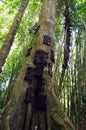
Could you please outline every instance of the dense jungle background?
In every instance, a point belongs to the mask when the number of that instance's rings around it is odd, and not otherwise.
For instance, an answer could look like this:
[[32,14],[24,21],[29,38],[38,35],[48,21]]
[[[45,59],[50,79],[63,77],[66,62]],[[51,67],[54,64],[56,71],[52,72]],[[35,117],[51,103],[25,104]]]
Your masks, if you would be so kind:
[[[86,128],[86,1],[84,0],[56,0],[56,10],[54,41],[54,45],[53,49],[55,57],[55,62],[53,65],[53,70],[52,68],[53,76],[52,74],[53,84],[53,88],[57,97],[59,100],[68,116],[74,125],[76,130],[85,130]],[[5,42],[7,38],[8,33],[11,32],[13,26],[13,22],[17,20],[19,23],[16,24],[20,27],[14,26],[17,30],[13,33],[14,37],[14,38],[11,39],[12,41],[10,52],[6,51],[9,53],[8,58],[6,55],[5,58],[6,60],[1,64],[2,60],[0,55],[0,118],[2,114],[4,110],[4,109],[10,98],[11,93],[13,89],[14,84],[23,65],[24,64],[28,49],[31,48],[33,39],[36,31],[37,31],[38,27],[38,23],[40,11],[42,3],[42,0],[29,0],[29,2],[25,10],[22,14],[21,18],[23,19],[19,21],[18,15],[18,11],[20,7],[20,6],[23,2],[23,0],[0,0],[0,48],[3,48],[2,47]]]

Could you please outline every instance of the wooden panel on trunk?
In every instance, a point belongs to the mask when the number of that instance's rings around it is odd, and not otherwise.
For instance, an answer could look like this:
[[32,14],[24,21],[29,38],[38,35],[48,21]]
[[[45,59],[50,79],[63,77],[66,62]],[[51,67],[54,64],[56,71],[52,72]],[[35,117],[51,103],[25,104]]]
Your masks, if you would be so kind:
[[24,101],[26,104],[31,103],[33,102],[34,94],[34,89],[32,87],[28,87],[26,91],[25,100]]
[[36,98],[36,105],[38,106],[36,106],[39,111],[45,112],[47,109],[47,95],[38,95]]
[[39,78],[37,81],[37,85],[35,90],[35,94],[36,94],[40,93],[44,91],[44,79],[43,78]]
[[47,63],[48,53],[42,50],[37,50],[35,56],[34,60],[34,64],[39,65],[47,65]]
[[48,46],[52,45],[51,44],[51,37],[47,36],[49,35],[44,35],[43,44],[44,44]]
[[24,78],[25,81],[32,81],[34,77],[34,75],[35,69],[31,67],[28,67],[26,73],[25,77]]
[[35,72],[34,77],[37,78],[43,77],[43,66],[38,66],[35,68]]
[[55,51],[51,50],[51,61],[55,63],[54,52]]

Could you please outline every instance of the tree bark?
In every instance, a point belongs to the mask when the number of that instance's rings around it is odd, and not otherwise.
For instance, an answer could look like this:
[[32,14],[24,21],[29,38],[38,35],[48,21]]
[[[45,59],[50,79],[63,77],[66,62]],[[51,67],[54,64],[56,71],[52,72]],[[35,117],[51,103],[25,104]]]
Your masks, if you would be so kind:
[[9,52],[13,42],[15,36],[19,26],[22,18],[25,10],[27,6],[28,2],[28,0],[23,0],[23,1],[15,17],[14,18],[13,22],[8,33],[6,38],[0,50],[0,72],[2,72],[2,67],[4,64],[8,54],[9,54]]
[[[34,130],[38,129],[43,130],[74,130],[73,126],[64,112],[61,105],[60,106],[59,102],[54,94],[53,89],[52,79],[50,74],[48,73],[48,69],[47,65],[44,67],[43,76],[45,84],[44,92],[43,92],[39,95],[47,95],[47,111],[42,111],[36,110],[35,103],[29,104],[28,105],[24,104],[24,100],[26,89],[31,86],[34,88],[36,87],[35,78],[32,82],[26,82],[24,79],[26,71],[28,67],[31,67],[36,68],[34,67],[38,66],[33,63],[36,51],[39,50],[40,50],[44,51],[48,53],[48,57],[47,62],[52,64],[50,57],[50,52],[53,46],[54,36],[55,15],[55,1],[53,0],[43,0],[43,2],[39,19],[39,23],[40,27],[38,31],[36,33],[33,40],[32,49],[30,55],[31,56],[26,57],[26,61],[23,66],[15,83],[10,100],[6,106],[2,115],[2,125],[1,129],[4,130]],[[49,46],[48,46],[44,44],[43,45],[44,35],[48,36],[51,38],[50,43],[51,41],[51,45]]]
[[45,71],[46,83],[46,87],[48,94],[48,99],[50,100],[48,100],[50,108],[50,112],[51,122],[51,130],[53,129],[56,130],[75,130],[73,125],[69,119],[64,111],[62,106],[56,96],[54,92],[53,83],[50,79],[50,78]]

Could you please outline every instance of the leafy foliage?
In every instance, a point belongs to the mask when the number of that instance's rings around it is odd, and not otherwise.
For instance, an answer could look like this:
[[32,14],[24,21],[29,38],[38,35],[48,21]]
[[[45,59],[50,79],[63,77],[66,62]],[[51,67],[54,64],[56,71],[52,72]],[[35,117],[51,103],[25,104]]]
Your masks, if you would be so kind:
[[[29,9],[26,9],[24,16],[22,20],[16,36],[12,47],[9,55],[3,68],[3,71],[1,75],[0,76],[0,86],[1,96],[0,96],[2,107],[1,105],[1,109],[5,104],[7,101],[9,97],[14,83],[16,78],[18,75],[18,73],[24,62],[26,53],[28,48],[31,46],[32,36],[33,38],[34,33],[30,33],[28,29],[32,25],[37,22],[38,18],[37,14],[35,17],[35,13],[38,9],[35,8],[39,6],[39,2],[41,1],[38,1],[38,5],[36,1],[35,2],[36,6],[34,5],[33,4],[34,1],[31,1],[29,6],[32,5],[33,5],[34,11],[33,13],[32,9],[29,13]],[[2,44],[5,39],[7,33],[9,29],[15,14],[17,10],[19,5],[20,5],[21,1],[12,1],[8,0],[8,1],[2,3],[2,7],[0,7],[1,11],[1,15],[0,14],[1,20],[0,18],[1,34],[2,34],[0,40],[0,44]],[[5,10],[7,7],[7,11],[3,13],[2,9],[3,10]],[[34,15],[34,20],[33,18]],[[3,96],[4,95],[6,96]]]

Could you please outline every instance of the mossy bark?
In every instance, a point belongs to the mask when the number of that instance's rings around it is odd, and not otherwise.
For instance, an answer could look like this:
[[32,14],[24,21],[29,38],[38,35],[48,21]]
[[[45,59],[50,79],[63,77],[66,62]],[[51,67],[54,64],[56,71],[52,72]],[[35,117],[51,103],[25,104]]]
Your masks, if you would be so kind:
[[[41,11],[39,19],[39,23],[40,27],[38,31],[35,35],[33,41],[31,53],[26,59],[26,61],[23,66],[16,81],[9,101],[4,110],[4,112],[2,116],[2,130],[36,130],[38,126],[40,129],[41,130],[74,130],[73,126],[64,112],[55,95],[53,89],[52,79],[48,73],[48,66],[44,67],[44,72],[43,77],[45,81],[45,91],[41,94],[47,95],[47,111],[43,112],[36,110],[34,103],[30,104],[29,103],[27,107],[24,103],[24,99],[27,87],[31,85],[30,83],[28,84],[24,79],[27,67],[36,67],[33,63],[34,58],[36,50],[43,50],[49,54],[48,61],[48,62],[52,62],[50,60],[50,52],[53,46],[54,38],[54,34],[55,16],[55,1],[53,0],[43,0],[42,8]],[[51,37],[51,46],[47,46],[43,44],[43,41],[44,35],[49,35],[47,36]],[[33,80],[33,89],[35,86],[35,80]],[[40,122],[39,123],[39,124],[36,123]],[[28,110],[27,108],[28,106]]]
[[54,92],[53,83],[51,79],[50,81],[50,78],[47,74],[47,72],[45,72],[45,76],[47,80],[46,81],[46,87],[48,95],[50,111],[51,125],[51,130],[75,130],[74,126],[73,125],[69,119],[64,111],[62,106],[59,101]]

